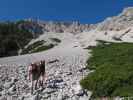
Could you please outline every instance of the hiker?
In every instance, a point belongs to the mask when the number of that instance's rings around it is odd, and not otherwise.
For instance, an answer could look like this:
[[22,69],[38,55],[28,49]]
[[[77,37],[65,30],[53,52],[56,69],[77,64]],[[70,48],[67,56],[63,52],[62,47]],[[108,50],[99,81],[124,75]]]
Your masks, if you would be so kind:
[[40,66],[40,80],[39,81],[40,85],[39,86],[41,85],[43,88],[44,84],[45,80],[46,82],[46,78],[45,67],[45,59],[44,61],[40,61],[39,68]]
[[[39,87],[41,86],[39,85],[41,84],[42,88],[43,87],[45,78],[45,60],[43,61],[33,63],[32,62],[28,68],[28,73],[29,79],[32,83],[30,84],[32,85],[31,88],[31,93],[33,93],[33,90],[38,88],[36,87],[39,86]],[[40,83],[40,84],[39,84],[38,85],[38,81]]]

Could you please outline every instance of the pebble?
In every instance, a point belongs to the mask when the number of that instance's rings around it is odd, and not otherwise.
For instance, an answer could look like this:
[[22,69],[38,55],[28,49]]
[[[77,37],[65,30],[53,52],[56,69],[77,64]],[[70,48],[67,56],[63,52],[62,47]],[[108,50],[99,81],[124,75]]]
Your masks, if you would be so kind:
[[[79,68],[75,69],[77,68],[71,70],[67,70],[70,68],[67,68],[67,64],[61,65],[66,67],[63,68],[64,69],[59,68],[60,64],[56,64],[55,67],[53,62],[52,66],[53,66],[50,72],[48,73],[47,74],[47,78],[45,86],[45,88],[40,89],[40,88],[33,92],[33,95],[30,94],[30,90],[31,84],[27,79],[27,75],[24,66],[20,68],[17,72],[16,74],[14,71],[14,77],[13,74],[10,78],[10,80],[8,76],[8,81],[6,80],[4,80],[5,84],[1,84],[3,85],[3,88],[0,88],[1,94],[2,96],[7,95],[7,97],[9,97],[17,94],[18,92],[18,96],[17,100],[52,100],[77,100],[80,98],[85,98],[85,93],[84,91],[78,83],[82,76],[76,72],[80,72]],[[69,67],[71,67],[70,64]],[[73,70],[74,70],[76,71],[74,72]],[[83,72],[85,71],[83,70],[82,70]],[[78,76],[78,77],[76,76],[77,74]],[[85,100],[87,99],[82,99]]]

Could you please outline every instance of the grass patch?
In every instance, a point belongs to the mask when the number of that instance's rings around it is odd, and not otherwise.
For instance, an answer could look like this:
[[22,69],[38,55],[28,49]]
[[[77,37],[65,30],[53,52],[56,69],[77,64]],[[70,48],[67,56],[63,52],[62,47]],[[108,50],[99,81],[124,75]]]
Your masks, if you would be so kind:
[[61,42],[61,40],[57,38],[49,38],[53,41],[59,43]]
[[27,48],[23,49],[22,54],[30,53],[30,51],[34,50],[36,48],[44,44],[45,41],[43,40],[39,41],[38,41],[28,46]]
[[83,88],[87,89],[92,91],[93,93],[92,97],[94,98],[106,96],[109,97],[121,96],[122,97],[129,96],[133,96],[133,43],[108,43],[100,42],[99,45],[94,48],[92,48],[92,56],[87,62],[88,66],[86,66],[90,69],[96,70],[94,72],[89,74],[85,79],[81,80],[81,84]]
[[52,44],[48,44],[50,45],[41,46],[37,48],[32,50],[31,53],[39,52],[47,50],[53,48],[55,46]]

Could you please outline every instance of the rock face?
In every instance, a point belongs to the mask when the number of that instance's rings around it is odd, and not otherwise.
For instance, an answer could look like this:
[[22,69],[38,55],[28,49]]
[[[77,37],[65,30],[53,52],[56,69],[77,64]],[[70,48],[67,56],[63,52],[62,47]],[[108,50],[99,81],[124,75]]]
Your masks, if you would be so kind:
[[53,21],[46,22],[38,20],[29,19],[25,21],[27,22],[26,23],[28,22],[28,24],[26,24],[25,23],[22,25],[25,29],[29,29],[32,33],[38,33],[47,32],[62,33],[66,32],[71,33],[80,33],[84,31],[88,31],[93,28],[95,27],[95,26],[91,24],[92,25],[86,24],[79,24],[81,23],[74,21],[76,22],[55,22],[57,21],[51,22]]
[[123,29],[125,29],[129,27],[133,26],[133,7],[127,7],[129,8],[125,8],[122,13],[117,16],[111,17],[108,18],[101,23],[97,24],[97,29],[100,30],[114,30],[119,31]]
[[89,31],[89,30],[91,26],[92,25],[86,24],[81,24],[78,22],[50,22],[48,23],[43,23],[43,27],[45,31],[50,32],[61,33],[65,32],[72,33],[80,33],[84,31]]
[[121,12],[118,16],[110,17],[106,19],[102,22],[97,24],[81,24],[78,22],[77,21],[73,22],[65,22],[49,21],[44,21],[29,19],[25,21],[27,21],[31,24],[26,25],[28,24],[23,24],[23,27],[27,28],[25,29],[30,29],[31,32],[36,33],[38,33],[34,35],[36,35],[41,34],[45,32],[49,32],[62,33],[66,32],[70,33],[74,33],[75,34],[88,31],[96,29],[101,30],[115,30],[117,31],[128,28],[129,26],[133,26],[133,7],[127,7],[129,8],[125,8],[122,13]]

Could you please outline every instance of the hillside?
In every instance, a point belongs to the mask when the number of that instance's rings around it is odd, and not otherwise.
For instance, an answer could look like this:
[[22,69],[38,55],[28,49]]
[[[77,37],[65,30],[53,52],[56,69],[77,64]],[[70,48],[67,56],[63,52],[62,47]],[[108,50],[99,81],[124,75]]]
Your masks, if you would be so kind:
[[[85,24],[81,24],[78,22],[46,22],[38,20],[29,19],[27,20],[23,20],[12,22],[1,22],[0,25],[0,43],[0,57],[13,56],[21,54],[25,54],[29,52],[26,50],[30,48],[25,48],[25,47],[32,39],[36,39],[37,38],[42,34],[50,32],[57,33],[71,33],[75,34],[80,33],[84,31],[87,31],[91,29],[92,25]],[[55,45],[53,44],[44,44],[43,42],[44,46],[40,49],[45,50],[46,50],[53,47]],[[31,49],[37,48],[38,47],[33,46],[35,47]],[[35,51],[33,52],[39,52],[37,51],[39,50]]]
[[[90,75],[97,72],[93,71],[96,69],[91,70],[94,66],[90,63],[93,52],[92,53],[93,48],[99,44],[99,41],[105,41],[110,43],[105,43],[107,47],[105,47],[105,52],[108,48],[108,44],[112,43],[116,45],[120,43],[124,44],[125,43],[129,44],[133,42],[133,32],[132,21],[133,15],[132,16],[133,7],[124,9],[122,13],[117,16],[111,17],[106,19],[102,22],[94,25],[87,25],[89,24],[84,25],[77,22],[70,23],[62,22],[46,22],[38,20],[28,20],[16,22],[12,25],[16,25],[18,31],[17,36],[20,36],[20,30],[26,30],[30,34],[32,38],[28,38],[28,41],[24,44],[22,49],[18,48],[14,50],[19,52],[11,55],[16,55],[16,56],[0,58],[0,79],[1,77],[0,86],[0,99],[7,98],[10,100],[13,98],[13,100],[56,100],[54,99],[61,100],[88,100],[93,93],[94,92],[92,88],[89,88],[89,85],[85,86],[80,86],[80,81],[86,77],[86,76],[90,78],[89,74]],[[27,79],[27,68],[30,63],[46,59],[46,70],[47,78],[46,85],[45,89],[40,89],[36,90],[32,96],[30,93],[30,83]],[[98,70],[99,73],[91,77],[98,77],[96,76],[100,74],[101,70],[107,71],[105,66],[102,70],[99,66],[100,71]],[[24,37],[24,41],[27,37],[26,34],[18,38]],[[11,30],[10,34],[15,31]],[[124,47],[119,49],[122,51]],[[112,67],[108,70],[111,71]],[[109,48],[110,51],[113,48]],[[109,94],[104,96],[110,96]],[[19,54],[25,54],[23,55],[18,55]],[[49,63],[52,61],[54,63]],[[120,94],[116,96],[121,96]],[[4,55],[7,56],[9,55]],[[124,67],[119,67],[122,68]],[[124,74],[119,74],[122,75]]]

